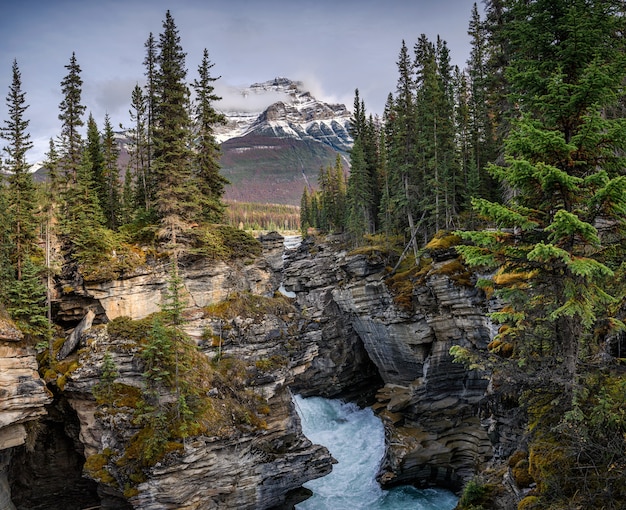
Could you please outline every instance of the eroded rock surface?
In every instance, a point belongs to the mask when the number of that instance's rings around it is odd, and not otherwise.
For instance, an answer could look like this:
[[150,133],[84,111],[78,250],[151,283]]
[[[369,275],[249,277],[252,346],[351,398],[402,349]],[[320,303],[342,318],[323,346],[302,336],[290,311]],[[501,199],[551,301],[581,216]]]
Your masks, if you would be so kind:
[[[304,243],[300,250],[289,256],[285,271],[285,288],[296,293],[298,302],[308,316],[323,317],[333,323],[332,314],[343,317],[358,336],[384,383],[378,390],[373,407],[382,418],[386,426],[388,451],[379,477],[384,487],[402,483],[447,486],[455,489],[474,474],[477,466],[485,463],[493,454],[493,446],[478,413],[478,403],[484,397],[488,381],[476,372],[468,372],[462,365],[454,363],[448,351],[453,345],[486,347],[493,333],[484,298],[476,289],[457,285],[440,267],[447,263],[445,259],[434,262],[422,285],[413,290],[410,308],[397,306],[386,284],[383,263],[360,255],[352,256],[332,245],[332,241],[318,245]],[[321,368],[317,381],[332,380],[338,351],[322,355],[313,363]]]
[[[485,347],[495,331],[487,318],[488,304],[475,288],[458,284],[444,269],[450,258],[446,254],[434,258],[430,269],[401,306],[387,285],[385,264],[377,258],[348,254],[337,237],[318,243],[308,240],[285,255],[281,235],[263,238],[264,254],[254,262],[214,263],[199,260],[185,265],[181,271],[186,299],[185,331],[208,358],[230,357],[245,362],[250,387],[268,402],[267,428],[224,438],[204,436],[187,439],[182,450],[152,467],[128,498],[134,509],[270,508],[281,504],[306,481],[329,472],[332,460],[326,449],[305,439],[291,400],[292,393],[343,398],[372,406],[385,423],[388,447],[379,478],[383,487],[397,484],[434,485],[457,488],[491,458],[503,435],[494,431],[498,423],[485,421],[478,408],[486,393],[488,380],[480,373],[453,362],[448,350],[454,345]],[[62,396],[78,423],[72,440],[83,459],[109,451],[120,451],[137,429],[128,413],[104,414],[92,394],[101,377],[105,351],[110,353],[119,373],[116,382],[144,389],[143,368],[137,344],[110,338],[105,323],[122,315],[138,320],[160,309],[169,276],[165,267],[156,266],[140,269],[118,281],[94,284],[67,280],[55,306],[60,322],[73,329],[91,309],[94,325],[81,334],[77,346],[68,354],[78,360],[78,368],[69,373]],[[240,315],[209,311],[208,307],[240,295],[261,296],[266,299]],[[116,508],[124,490],[101,482],[98,486],[102,508]]]
[[28,434],[27,427],[45,413],[45,405],[51,401],[51,397],[37,371],[37,362],[34,348],[25,342],[22,334],[5,315],[4,310],[0,310],[0,508],[12,509],[10,488],[7,479],[9,463],[13,453],[13,449],[22,445],[26,442]]

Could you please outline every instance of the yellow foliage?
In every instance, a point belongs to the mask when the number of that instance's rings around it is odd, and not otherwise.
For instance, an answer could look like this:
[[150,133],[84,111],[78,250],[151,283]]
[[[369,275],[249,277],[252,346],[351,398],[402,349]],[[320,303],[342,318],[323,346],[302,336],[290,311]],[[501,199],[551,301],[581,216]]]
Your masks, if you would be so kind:
[[536,271],[526,272],[506,272],[506,268],[502,268],[493,276],[493,281],[496,285],[508,287],[514,286],[522,288],[527,288],[529,280],[536,276]]
[[433,250],[448,249],[461,243],[461,238],[456,235],[446,231],[438,231],[435,235],[427,244],[425,247],[428,250]]
[[517,510],[538,510],[540,507],[539,498],[536,496],[527,496],[518,503]]

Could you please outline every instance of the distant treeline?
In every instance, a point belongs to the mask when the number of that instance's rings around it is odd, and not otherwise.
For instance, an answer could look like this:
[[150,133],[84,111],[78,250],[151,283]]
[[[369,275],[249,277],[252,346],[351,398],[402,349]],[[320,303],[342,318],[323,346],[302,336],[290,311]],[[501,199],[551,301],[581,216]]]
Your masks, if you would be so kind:
[[289,231],[296,231],[300,229],[300,208],[292,205],[276,204],[266,204],[245,202],[229,201],[225,201],[227,206],[225,214],[227,223],[237,228],[249,230],[266,230]]

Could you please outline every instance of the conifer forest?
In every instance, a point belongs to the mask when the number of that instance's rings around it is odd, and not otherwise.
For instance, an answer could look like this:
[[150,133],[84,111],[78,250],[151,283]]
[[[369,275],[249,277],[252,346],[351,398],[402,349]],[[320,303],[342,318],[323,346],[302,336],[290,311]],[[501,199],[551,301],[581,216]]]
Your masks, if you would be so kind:
[[[202,257],[218,261],[260,254],[260,242],[242,226],[242,214],[253,224],[300,231],[305,239],[335,236],[350,250],[385,260],[389,283],[401,297],[418,285],[434,249],[454,253],[468,281],[499,307],[490,314],[495,333],[486,351],[455,347],[449,352],[456,362],[491,375],[490,404],[518,409],[526,428],[521,453],[507,465],[518,485],[529,489],[517,509],[624,509],[626,500],[626,3],[614,0],[484,0],[484,15],[475,3],[467,27],[472,52],[463,69],[452,65],[444,34],[431,41],[424,34],[411,41],[398,41],[397,84],[380,115],[370,113],[356,89],[352,109],[349,173],[338,154],[335,164],[320,169],[318,185],[305,188],[299,209],[269,210],[230,208],[222,198],[228,182],[220,173],[220,149],[213,130],[223,122],[208,49],[190,73],[173,16],[167,11],[160,34],[148,36],[143,49],[145,85],[137,85],[129,98],[130,161],[122,168],[111,119],[94,119],[81,100],[81,67],[74,54],[70,56],[60,88],[64,100],[58,105],[59,137],[49,140],[45,182],[34,182],[27,159],[32,143],[29,133],[28,91],[23,88],[18,61],[14,61],[6,101],[8,115],[0,132],[4,141],[0,195],[0,305],[39,353],[42,373],[50,368],[59,331],[53,319],[49,296],[56,276],[71,269],[93,283],[113,280],[151,259],[167,261],[171,281],[161,313],[142,328],[149,341],[142,354],[149,389],[168,379],[176,393],[177,431],[169,429],[159,401],[145,414],[153,430],[165,430],[163,437],[146,439],[144,446],[154,453],[168,445],[168,434],[194,435],[203,408],[195,392],[203,383],[188,384],[183,373],[197,361],[180,327],[185,319],[180,298],[179,268],[184,261]],[[489,509],[498,490],[494,473],[487,470],[465,485],[457,509]],[[107,399],[116,367],[108,365],[97,397]]]

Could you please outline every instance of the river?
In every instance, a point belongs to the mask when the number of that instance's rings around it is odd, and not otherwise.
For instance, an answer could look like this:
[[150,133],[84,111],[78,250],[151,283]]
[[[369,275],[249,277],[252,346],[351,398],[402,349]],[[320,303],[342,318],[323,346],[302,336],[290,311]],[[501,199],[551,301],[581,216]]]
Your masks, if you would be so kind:
[[381,489],[375,479],[385,449],[383,424],[369,408],[361,409],[354,404],[317,397],[305,398],[295,396],[296,407],[301,419],[304,434],[314,443],[326,446],[334,458],[338,461],[329,475],[309,482],[304,486],[314,492],[312,497],[296,506],[297,510],[451,510],[455,507],[458,498],[451,492],[440,489],[429,489],[419,490],[409,486],[398,487],[388,491]]

